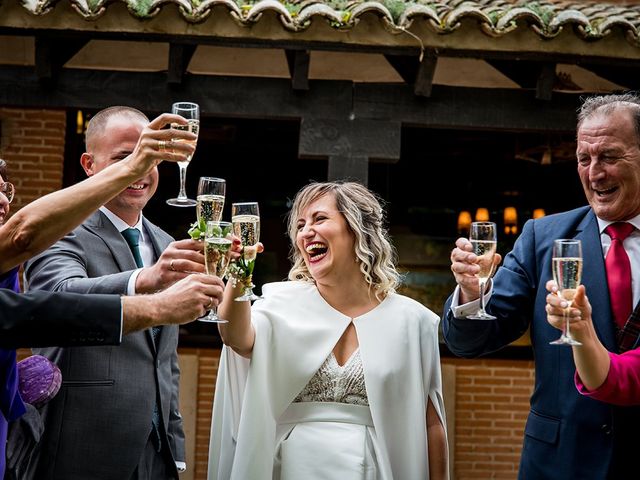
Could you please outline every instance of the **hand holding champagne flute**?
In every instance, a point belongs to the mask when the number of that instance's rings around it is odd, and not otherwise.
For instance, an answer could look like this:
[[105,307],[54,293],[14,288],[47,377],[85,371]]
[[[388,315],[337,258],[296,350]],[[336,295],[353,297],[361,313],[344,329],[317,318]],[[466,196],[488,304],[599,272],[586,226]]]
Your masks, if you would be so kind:
[[253,293],[252,274],[256,259],[260,234],[260,220],[258,202],[232,203],[232,220],[234,235],[240,238],[242,245],[242,253],[240,258],[235,261],[234,276],[234,280],[242,283],[244,288],[241,296],[234,299],[237,301],[251,301],[260,298]]
[[[231,233],[232,227],[231,222],[217,221],[208,221],[205,237],[205,267],[208,275],[214,275],[221,278],[225,275],[230,259],[232,243]],[[198,319],[201,321],[217,323],[227,323],[227,320],[220,319],[216,314],[217,307],[212,307],[207,316]]]
[[221,221],[225,199],[226,187],[226,180],[214,177],[201,177],[199,181],[197,196],[197,215],[198,225],[203,227],[202,232],[206,231],[206,224],[210,221]]
[[479,298],[480,306],[479,310],[467,318],[482,320],[494,320],[496,317],[487,313],[485,310],[484,296],[487,283],[493,272],[494,260],[497,244],[497,231],[496,224],[492,222],[472,222],[470,229],[470,241],[473,248],[473,252],[478,258],[477,263],[480,269],[477,275],[479,282]]
[[[182,130],[186,130],[198,136],[199,130],[200,116],[198,104],[189,102],[177,102],[172,105],[172,113],[182,116],[188,121],[188,125],[172,124],[172,129]],[[189,156],[185,162],[178,162],[180,177],[180,190],[177,197],[167,200],[167,204],[174,206],[188,207],[196,205],[196,201],[187,197],[185,187],[186,175],[186,171],[192,156]],[[177,143],[182,142],[188,142],[193,143],[194,147],[197,142],[197,137],[196,140],[190,140],[176,139],[172,140]]]
[[580,345],[582,344],[571,337],[570,330],[570,324],[568,314],[570,308],[578,286],[580,286],[582,270],[582,262],[581,241],[573,239],[559,239],[554,241],[552,263],[552,273],[558,289],[558,295],[567,302],[567,306],[563,312],[563,317],[565,326],[562,335],[556,340],[549,343],[553,345]]

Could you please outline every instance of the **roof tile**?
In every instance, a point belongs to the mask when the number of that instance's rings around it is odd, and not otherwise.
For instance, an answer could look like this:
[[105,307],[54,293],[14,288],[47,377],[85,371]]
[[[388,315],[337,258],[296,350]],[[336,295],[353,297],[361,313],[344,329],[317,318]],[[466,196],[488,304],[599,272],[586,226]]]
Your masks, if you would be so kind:
[[[131,15],[140,19],[148,19],[157,15],[166,4],[176,4],[183,19],[191,23],[203,22],[212,14],[215,6],[224,6],[235,20],[242,25],[249,26],[258,22],[264,12],[271,11],[276,13],[283,27],[290,31],[301,31],[307,29],[314,17],[324,18],[333,28],[344,30],[353,28],[364,13],[374,12],[385,26],[392,31],[399,32],[409,28],[413,22],[425,22],[437,34],[447,34],[456,30],[464,19],[476,19],[482,32],[493,37],[499,37],[517,29],[530,28],[543,38],[554,38],[566,27],[573,27],[576,34],[584,40],[592,41],[606,37],[615,29],[620,28],[634,46],[640,47],[640,5],[620,5],[609,3],[594,3],[560,0],[527,1],[487,0],[441,0],[437,1],[417,0],[257,0],[62,0],[68,2],[86,20],[95,20],[105,14],[110,5],[117,3],[125,3]],[[23,0],[23,6],[35,15],[44,15],[50,12],[59,0]]]

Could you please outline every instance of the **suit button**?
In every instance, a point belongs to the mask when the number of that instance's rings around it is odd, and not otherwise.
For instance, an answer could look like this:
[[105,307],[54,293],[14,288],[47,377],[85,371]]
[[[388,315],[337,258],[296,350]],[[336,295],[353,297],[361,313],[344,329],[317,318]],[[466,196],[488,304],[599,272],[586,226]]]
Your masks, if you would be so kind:
[[603,424],[601,427],[601,429],[605,435],[610,435],[611,433],[611,429],[610,425],[606,424]]

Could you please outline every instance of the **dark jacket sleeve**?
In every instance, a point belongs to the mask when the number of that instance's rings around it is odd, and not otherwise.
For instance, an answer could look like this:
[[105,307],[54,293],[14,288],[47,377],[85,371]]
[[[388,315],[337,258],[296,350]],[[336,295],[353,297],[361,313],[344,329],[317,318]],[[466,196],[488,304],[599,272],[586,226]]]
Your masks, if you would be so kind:
[[86,295],[67,293],[54,293],[39,291],[20,294],[4,289],[0,289],[0,348],[9,348],[60,346],[118,345],[121,340],[121,298],[117,295]]

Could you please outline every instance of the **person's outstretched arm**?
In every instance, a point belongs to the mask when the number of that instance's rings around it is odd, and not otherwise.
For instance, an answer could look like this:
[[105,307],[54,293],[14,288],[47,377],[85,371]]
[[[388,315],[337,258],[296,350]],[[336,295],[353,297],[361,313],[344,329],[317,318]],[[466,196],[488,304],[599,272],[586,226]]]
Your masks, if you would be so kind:
[[[601,386],[607,378],[610,366],[610,358],[609,353],[599,339],[595,331],[591,315],[592,309],[586,294],[585,287],[581,285],[578,288],[568,315],[570,315],[570,328],[572,336],[583,345],[572,347],[574,360],[579,378],[588,390],[595,390]],[[549,281],[546,286],[547,290],[551,292],[547,297],[547,315],[549,323],[560,330],[564,329],[563,311],[568,305],[565,300],[556,295],[558,285],[553,281]]]
[[[162,128],[173,122],[182,124],[186,122],[180,115],[162,114],[151,122],[143,131],[133,153],[120,162],[114,164],[97,174],[75,185],[49,194],[25,206],[0,227],[0,274],[5,272],[43,251],[76,227],[93,212],[128,186],[146,175],[163,160],[174,161],[185,161],[195,148],[186,142],[171,142],[175,138],[193,139],[194,135],[190,132]],[[159,140],[170,142],[172,149],[159,151]]]

